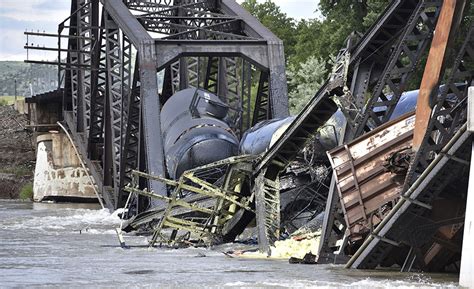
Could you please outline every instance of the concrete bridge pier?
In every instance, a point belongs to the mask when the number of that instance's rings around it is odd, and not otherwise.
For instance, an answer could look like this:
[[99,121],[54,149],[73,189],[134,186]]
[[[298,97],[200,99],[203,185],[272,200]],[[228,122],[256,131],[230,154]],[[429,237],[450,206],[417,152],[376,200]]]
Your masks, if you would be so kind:
[[33,190],[34,196],[34,201],[45,201],[49,200],[54,201],[89,202],[96,202],[98,201],[92,184],[85,169],[83,169],[74,149],[68,138],[64,133],[52,132],[37,135],[37,157],[35,170]]

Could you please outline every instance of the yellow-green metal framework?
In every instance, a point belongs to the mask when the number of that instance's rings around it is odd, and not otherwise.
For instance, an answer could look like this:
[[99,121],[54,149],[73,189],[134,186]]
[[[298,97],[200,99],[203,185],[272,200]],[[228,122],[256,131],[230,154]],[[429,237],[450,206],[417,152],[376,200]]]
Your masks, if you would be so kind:
[[[171,180],[137,171],[132,171],[133,179],[132,184],[127,185],[125,190],[131,193],[142,195],[165,202],[167,206],[164,211],[156,212],[154,219],[159,221],[153,228],[153,236],[150,242],[151,247],[157,243],[171,245],[187,242],[189,238],[193,238],[199,244],[211,245],[220,242],[222,234],[222,229],[226,222],[230,220],[238,209],[253,211],[251,206],[253,195],[245,197],[240,194],[244,180],[250,176],[253,171],[254,156],[237,156],[184,172],[179,180]],[[168,197],[160,195],[146,189],[139,189],[138,184],[139,178],[158,181],[171,188],[171,193]],[[212,182],[203,178],[216,170],[225,171],[224,177]],[[191,201],[187,201],[183,196],[194,194],[202,196],[208,201],[202,204]],[[170,229],[171,233],[165,230]]]

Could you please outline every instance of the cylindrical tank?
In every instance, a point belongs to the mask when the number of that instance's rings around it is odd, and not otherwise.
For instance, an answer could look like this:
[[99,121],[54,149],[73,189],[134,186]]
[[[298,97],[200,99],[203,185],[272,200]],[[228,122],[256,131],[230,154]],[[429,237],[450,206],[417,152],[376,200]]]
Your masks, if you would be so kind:
[[277,119],[267,120],[260,122],[248,130],[244,135],[241,141],[240,148],[240,153],[243,154],[256,155],[260,154],[268,149],[274,142],[288,127],[295,118],[296,117],[288,117],[283,119]]
[[206,91],[194,88],[189,88],[178,92],[171,97],[165,104],[162,109],[161,116],[161,121],[166,159],[167,170],[170,177],[174,179],[179,178],[184,171],[230,157],[236,155],[238,151],[239,140],[232,131],[225,120],[229,108],[215,95]]
[[[257,155],[262,153],[269,149],[282,135],[293,121],[296,117],[289,117],[282,119],[276,119],[264,121],[259,123],[247,131],[242,138],[240,145],[240,154],[246,154]],[[318,149],[323,153],[328,150],[335,147],[340,136],[344,121],[344,116],[339,109],[319,130],[316,134],[316,144],[318,145]]]
[[[284,132],[296,117],[289,117],[284,119],[277,119],[260,122],[245,133],[240,144],[240,153],[247,154],[257,155],[262,153],[269,149],[273,144]],[[339,141],[342,137],[342,131],[345,120],[344,114],[339,109],[318,131],[315,136],[315,154],[325,156],[326,151],[330,150],[337,146]],[[389,120],[395,119],[415,109],[419,90],[403,93]]]
[[[411,111],[415,110],[416,107],[419,90],[414,90],[412,91],[404,92],[401,96],[390,118],[390,120],[396,119],[405,114]],[[377,109],[374,109],[375,112],[377,112]]]

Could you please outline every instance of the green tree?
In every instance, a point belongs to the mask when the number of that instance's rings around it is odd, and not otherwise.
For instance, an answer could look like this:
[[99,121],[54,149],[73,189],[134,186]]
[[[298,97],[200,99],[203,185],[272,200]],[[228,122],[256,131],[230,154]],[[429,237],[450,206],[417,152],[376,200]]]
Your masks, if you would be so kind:
[[385,0],[320,0],[319,11],[322,17],[313,19],[297,21],[283,13],[277,5],[270,0],[260,3],[255,0],[246,0],[241,5],[259,20],[284,42],[287,62],[287,68],[290,103],[290,111],[294,114],[300,111],[319,88],[327,77],[332,65],[331,57],[336,54],[345,44],[345,40],[353,31],[364,32],[371,26],[389,3]]
[[364,16],[363,24],[365,28],[369,28],[372,24],[376,22],[376,21],[380,15],[382,13],[389,3],[389,1],[381,0],[367,0],[367,13],[365,17]]
[[295,50],[295,55],[289,61],[294,65],[305,62],[309,58],[312,56],[316,56],[321,58],[325,57],[320,54],[326,44],[325,38],[320,36],[323,34],[323,25],[319,20],[315,19],[309,20],[302,20],[298,23],[297,30],[296,42],[294,50]]
[[245,0],[241,5],[261,22],[264,26],[268,28],[278,37],[284,42],[286,60],[290,58],[295,54],[296,35],[297,33],[296,22],[293,18],[287,16],[287,14],[281,11],[280,7],[270,0],[267,0],[262,3],[258,3],[257,0]]
[[325,37],[325,45],[321,49],[319,57],[326,59],[330,54],[335,54],[344,46],[344,42],[350,33],[354,31],[364,32],[365,28],[362,21],[367,14],[367,0],[321,0],[319,4],[320,11],[324,19],[322,24],[323,26],[321,37]]
[[351,32],[356,31],[363,33],[373,24],[389,2],[385,0],[321,0],[319,4],[319,10],[323,18],[319,19],[303,20],[298,23],[297,30],[297,41],[295,47],[295,55],[292,59],[293,63],[300,63],[305,61],[311,56],[315,56],[325,60],[330,58],[330,56],[336,54],[345,44],[344,42]]
[[292,88],[289,93],[290,111],[292,115],[299,113],[315,94],[318,89],[323,85],[327,74],[326,62],[313,56],[311,56],[303,63],[295,65],[290,65],[287,70],[289,86]]
[[314,56],[325,60],[336,53],[342,48],[347,37],[352,31],[364,32],[374,23],[380,14],[390,2],[383,0],[320,0],[319,5],[319,11],[323,19],[318,19],[302,20],[298,22],[291,18],[281,11],[280,7],[270,0],[260,3],[255,0],[245,0],[241,5],[246,9],[283,41],[285,46],[285,55],[288,63],[295,65],[307,61],[309,57]]

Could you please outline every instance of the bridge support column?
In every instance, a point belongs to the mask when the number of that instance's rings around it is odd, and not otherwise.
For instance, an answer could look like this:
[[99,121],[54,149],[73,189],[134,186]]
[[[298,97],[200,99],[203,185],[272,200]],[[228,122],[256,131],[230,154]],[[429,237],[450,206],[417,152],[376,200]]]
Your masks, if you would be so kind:
[[33,187],[34,201],[44,201],[48,200],[55,201],[68,201],[91,202],[96,202],[97,198],[92,184],[86,172],[82,167],[74,149],[67,136],[62,133],[46,133],[37,136],[37,157]]

